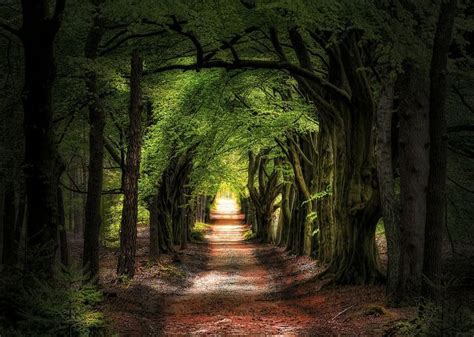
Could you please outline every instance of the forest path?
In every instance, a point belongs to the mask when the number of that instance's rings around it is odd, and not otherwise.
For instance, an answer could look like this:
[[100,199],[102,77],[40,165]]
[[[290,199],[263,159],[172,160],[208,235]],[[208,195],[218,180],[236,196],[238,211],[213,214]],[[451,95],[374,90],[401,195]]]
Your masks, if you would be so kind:
[[178,260],[169,255],[163,255],[158,263],[150,264],[148,260],[148,230],[139,230],[136,276],[129,284],[117,284],[115,271],[117,251],[113,249],[103,251],[101,261],[103,283],[106,299],[102,308],[112,330],[119,336],[204,335],[254,335],[369,336],[381,336],[399,320],[412,316],[416,309],[385,309],[386,314],[380,314],[371,308],[384,305],[384,286],[353,286],[321,288],[322,284],[316,277],[322,269],[314,259],[290,254],[277,247],[244,241],[243,232],[248,228],[243,224],[234,202],[226,200],[219,212],[213,214],[214,222],[207,236],[207,243],[190,243],[188,249],[180,251]]
[[221,214],[213,214],[214,222],[211,231],[207,236],[209,247],[209,258],[206,268],[192,280],[192,284],[183,294],[167,302],[163,312],[165,319],[163,326],[163,334],[188,334],[251,335],[275,334],[284,335],[298,334],[310,327],[315,318],[295,307],[290,306],[266,296],[270,290],[276,287],[274,276],[257,258],[258,245],[243,241],[243,233],[246,228],[238,218],[237,211],[232,209],[230,205],[226,205],[226,209],[217,211]]

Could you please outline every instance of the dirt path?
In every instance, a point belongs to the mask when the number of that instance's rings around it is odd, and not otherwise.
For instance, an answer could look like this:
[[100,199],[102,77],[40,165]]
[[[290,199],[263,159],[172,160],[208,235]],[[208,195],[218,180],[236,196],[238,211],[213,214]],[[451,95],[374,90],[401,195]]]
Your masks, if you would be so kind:
[[207,243],[191,243],[187,250],[181,252],[178,262],[167,255],[162,256],[159,264],[149,265],[147,246],[148,238],[146,229],[139,232],[136,275],[131,284],[119,284],[115,283],[116,250],[107,250],[101,257],[101,274],[106,294],[106,300],[103,309],[111,330],[121,336],[202,335],[282,335],[289,336],[300,335],[323,336],[382,336],[399,320],[413,315],[413,309],[384,309],[384,286],[353,286],[320,288],[324,282],[316,278],[321,269],[317,262],[307,257],[299,257],[289,254],[274,246],[245,242],[242,233],[247,228],[236,219],[234,204],[226,204],[218,215],[207,236]]
[[205,270],[200,273],[192,280],[192,284],[182,296],[177,297],[168,303],[163,313],[166,318],[163,327],[163,334],[232,334],[237,335],[260,334],[297,334],[309,329],[314,321],[313,317],[304,312],[281,302],[266,298],[268,290],[276,287],[272,276],[266,268],[258,260],[256,256],[257,245],[244,242],[242,236],[245,227],[237,221],[227,220],[220,220],[215,223],[208,238],[210,249],[210,259]]

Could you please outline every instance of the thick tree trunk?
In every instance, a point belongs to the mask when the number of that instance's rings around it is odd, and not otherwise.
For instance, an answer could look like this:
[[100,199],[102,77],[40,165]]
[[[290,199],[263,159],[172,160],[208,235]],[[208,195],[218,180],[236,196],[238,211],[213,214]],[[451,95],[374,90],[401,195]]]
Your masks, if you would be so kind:
[[339,109],[341,116],[333,125],[322,127],[331,130],[332,146],[334,153],[330,201],[326,203],[329,212],[333,212],[334,225],[332,229],[330,262],[327,272],[335,276],[335,282],[342,284],[361,284],[378,282],[383,278],[379,267],[378,254],[375,243],[375,233],[377,222],[381,216],[374,158],[374,141],[372,133],[372,111],[363,105],[354,109]]
[[[323,198],[319,199],[316,204],[316,208],[317,216],[316,221],[319,232],[319,242],[318,259],[323,263],[327,264],[331,261],[332,247],[332,243],[333,239],[332,234],[332,227],[335,222],[333,205],[331,196],[328,195]],[[329,129],[320,127],[317,143],[317,150],[319,154],[319,159],[317,163],[316,186],[316,191],[325,191],[332,188],[333,184],[333,165],[334,159],[332,145]]]
[[399,226],[400,212],[399,203],[395,191],[395,184],[392,160],[393,156],[392,151],[392,129],[394,93],[394,83],[389,81],[383,89],[376,114],[376,152],[377,172],[385,232],[387,243],[388,262],[387,271],[387,294],[390,302],[394,295],[397,289],[400,253],[400,233]]
[[157,196],[158,224],[159,232],[162,243],[162,250],[169,253],[176,254],[174,246],[174,242],[180,242],[181,237],[175,238],[175,234],[179,228],[179,233],[182,233],[182,223],[181,219],[183,212],[180,207],[182,201],[181,197],[184,192],[184,187],[189,181],[189,177],[192,167],[192,159],[194,155],[194,147],[173,158],[172,158],[163,173],[159,185]]
[[434,42],[430,76],[430,161],[430,171],[428,185],[427,208],[424,255],[423,274],[431,281],[423,286],[426,295],[434,299],[438,298],[440,278],[441,274],[443,229],[445,225],[447,162],[447,133],[446,110],[447,88],[447,62],[457,5],[457,0],[451,0],[440,5],[440,12]]
[[401,213],[400,224],[401,246],[398,292],[397,293],[399,303],[411,301],[419,294],[422,278],[422,272],[424,241],[424,235],[426,216],[427,189],[429,170],[429,134],[428,103],[426,75],[412,64],[406,64],[400,85],[401,89],[400,96],[402,100],[399,107],[400,117],[400,190]]
[[54,56],[54,42],[63,16],[65,0],[57,0],[53,17],[49,17],[49,5],[47,0],[22,1],[23,25],[21,31],[24,53],[24,88],[23,93],[25,149],[24,168],[26,192],[28,203],[27,226],[27,248],[28,254],[27,267],[31,271],[51,273],[57,246],[57,193],[58,177],[57,166],[59,157],[56,145],[53,125],[52,94],[53,83],[56,77],[56,68]]
[[[101,211],[101,198],[103,183],[104,140],[105,115],[99,93],[97,77],[96,71],[91,70],[86,75],[86,85],[90,96],[89,111],[89,159],[87,189],[87,194],[85,208],[84,241],[83,256],[83,265],[88,267],[91,279],[99,274],[99,262],[100,230],[102,222]],[[94,17],[93,22],[88,34],[85,49],[85,57],[92,62],[97,58],[98,49],[103,35],[103,29],[99,9],[96,8],[97,12]]]
[[142,97],[141,80],[143,69],[143,62],[137,50],[132,53],[131,68],[130,95],[129,124],[130,122],[128,135],[129,139],[123,183],[124,197],[120,235],[120,253],[118,261],[117,272],[118,275],[125,275],[130,278],[134,277],[137,228],[138,206],[138,182],[140,170],[141,142],[142,133],[141,128]]
[[[264,150],[256,156],[251,152],[249,152],[249,165],[247,186],[252,203],[255,208],[255,214],[257,229],[257,237],[263,242],[268,242],[269,238],[269,232],[272,219],[272,215],[275,210],[274,202],[281,190],[281,186],[278,182],[278,172],[276,168],[278,164],[276,160],[273,160],[271,171],[270,174],[266,172],[269,162],[265,157],[268,153],[268,151]],[[256,176],[258,179],[258,187],[254,185]]]

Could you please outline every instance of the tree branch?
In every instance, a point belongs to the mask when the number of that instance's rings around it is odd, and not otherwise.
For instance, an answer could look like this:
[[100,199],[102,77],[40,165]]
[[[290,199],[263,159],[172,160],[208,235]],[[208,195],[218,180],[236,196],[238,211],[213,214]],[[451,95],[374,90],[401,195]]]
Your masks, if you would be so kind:
[[466,100],[464,96],[460,91],[454,84],[452,87],[455,93],[457,94],[461,101],[464,106],[472,113],[474,113],[474,107],[471,106]]
[[232,61],[216,60],[204,62],[200,67],[196,64],[191,64],[185,65],[181,64],[177,64],[160,67],[145,73],[144,75],[148,75],[175,70],[197,70],[200,68],[223,68],[227,70],[246,69],[257,69],[280,70],[285,70],[302,77],[313,81],[317,83],[340,98],[350,102],[351,99],[350,94],[318,76],[312,72],[291,63],[284,61],[260,60],[239,59]]

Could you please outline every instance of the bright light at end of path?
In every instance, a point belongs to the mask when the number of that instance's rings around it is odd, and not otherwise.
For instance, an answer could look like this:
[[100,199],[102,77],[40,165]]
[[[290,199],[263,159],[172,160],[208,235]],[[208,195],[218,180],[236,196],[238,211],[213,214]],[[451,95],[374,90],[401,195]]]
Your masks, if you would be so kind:
[[216,211],[217,213],[226,214],[234,214],[239,212],[240,208],[235,199],[224,197],[219,197],[216,201]]

